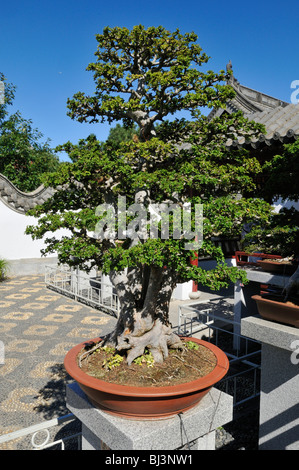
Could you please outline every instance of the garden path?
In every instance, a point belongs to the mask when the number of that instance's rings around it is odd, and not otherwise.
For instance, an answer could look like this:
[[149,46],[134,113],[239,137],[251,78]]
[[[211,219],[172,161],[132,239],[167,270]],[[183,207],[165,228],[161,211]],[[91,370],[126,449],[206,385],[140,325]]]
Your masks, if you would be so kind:
[[[4,357],[0,357],[0,435],[15,431],[69,413],[65,405],[65,385],[67,380],[71,380],[66,375],[63,365],[64,356],[69,349],[80,342],[106,334],[113,329],[116,319],[112,316],[63,296],[47,288],[44,282],[44,276],[21,276],[8,279],[0,284],[0,331],[1,351],[4,351]],[[8,443],[5,448],[15,445]]]

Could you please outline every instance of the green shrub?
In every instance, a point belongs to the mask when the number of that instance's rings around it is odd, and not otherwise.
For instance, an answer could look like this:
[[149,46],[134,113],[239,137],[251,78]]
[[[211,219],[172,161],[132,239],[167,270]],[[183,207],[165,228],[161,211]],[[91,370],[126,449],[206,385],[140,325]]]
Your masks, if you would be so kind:
[[0,258],[0,281],[2,281],[6,276],[8,272],[9,268],[9,262],[4,259]]

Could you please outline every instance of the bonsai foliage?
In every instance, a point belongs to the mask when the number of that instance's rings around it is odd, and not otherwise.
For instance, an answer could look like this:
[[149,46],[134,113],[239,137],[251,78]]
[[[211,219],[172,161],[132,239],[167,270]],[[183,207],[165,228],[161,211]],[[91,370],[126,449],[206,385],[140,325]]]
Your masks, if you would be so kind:
[[[240,235],[244,223],[267,219],[271,210],[269,205],[255,198],[254,176],[261,170],[259,162],[244,151],[228,152],[225,143],[230,137],[262,132],[261,126],[247,121],[241,114],[224,115],[211,121],[200,112],[202,108],[224,106],[228,98],[234,95],[232,89],[223,83],[228,77],[224,72],[201,71],[208,58],[196,42],[196,34],[181,34],[178,30],[172,33],[161,27],[144,29],[141,25],[130,31],[124,28],[107,28],[97,38],[96,62],[89,65],[87,69],[93,72],[96,88],[94,96],[87,96],[81,92],[68,101],[69,116],[82,122],[122,121],[126,127],[138,126],[138,137],[122,143],[99,142],[93,134],[76,144],[68,143],[60,147],[68,153],[73,163],[63,163],[56,174],[48,175],[46,184],[57,189],[52,198],[29,213],[39,218],[39,226],[26,228],[33,238],[46,238],[46,253],[57,252],[60,262],[88,270],[94,267],[109,275],[120,301],[121,309],[116,328],[106,339],[106,344],[126,353],[129,364],[147,350],[151,352],[155,361],[162,362],[168,353],[168,348],[181,347],[180,338],[172,332],[168,316],[169,305],[174,286],[191,279],[216,290],[243,276],[239,269],[225,265],[223,251],[214,245],[211,237],[220,236],[227,237]],[[189,262],[195,256],[193,243],[199,234],[203,241],[196,246],[197,256],[208,256],[217,260],[217,267],[209,272]],[[203,232],[197,233],[197,207],[203,207]],[[190,120],[173,117],[171,122],[165,118],[184,110],[191,112]],[[190,222],[190,230],[185,230],[177,212],[168,210],[174,207],[182,212],[178,214]],[[54,232],[61,228],[68,230],[70,234],[59,239]],[[157,217],[151,215],[157,208],[161,209]],[[165,233],[164,215],[169,225]],[[181,223],[178,231],[178,219]]]
[[5,81],[5,77],[0,72],[0,81],[5,82],[5,101],[3,105],[0,104],[0,172],[5,176],[19,189],[26,192],[31,191],[39,187],[42,183],[42,173],[54,171],[59,167],[59,161],[50,148],[49,142],[41,143],[42,134],[38,130],[33,128],[31,120],[24,119],[18,111],[12,114],[8,113],[8,106],[13,104],[15,93],[15,87]]
[[146,30],[141,26],[136,26],[131,31],[125,28],[105,28],[102,34],[97,35],[98,48],[95,54],[97,61],[88,65],[87,70],[92,71],[97,90],[93,96],[87,96],[81,92],[75,94],[72,100],[68,100],[69,115],[81,122],[112,122],[122,120],[127,127],[131,127],[134,122],[139,126],[144,141],[154,134],[154,124],[167,116],[182,110],[192,110],[198,107],[206,105],[210,107],[221,103],[231,96],[232,90],[218,83],[226,77],[223,72],[218,75],[210,71],[205,74],[193,66],[200,66],[208,61],[208,57],[196,42],[197,38],[194,33],[182,35],[177,29],[174,33],[167,32],[163,27],[151,27]]

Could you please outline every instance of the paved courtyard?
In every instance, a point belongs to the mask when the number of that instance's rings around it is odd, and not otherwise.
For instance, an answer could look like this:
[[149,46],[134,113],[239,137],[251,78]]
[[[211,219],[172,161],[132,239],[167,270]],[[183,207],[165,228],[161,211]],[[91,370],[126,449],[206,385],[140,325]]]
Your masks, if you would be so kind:
[[[58,293],[46,287],[43,276],[24,275],[6,280],[0,283],[0,436],[9,433],[65,415],[70,413],[65,404],[65,395],[66,383],[73,380],[64,371],[63,361],[67,351],[80,342],[108,333],[114,328],[116,318]],[[31,448],[30,438],[21,438],[0,445],[0,450]],[[173,300],[170,306],[170,318],[173,328],[177,327],[179,304],[194,303],[190,300],[185,302]],[[217,297],[216,295],[202,293],[201,299]]]
[[[64,356],[69,349],[80,342],[107,333],[113,329],[116,321],[114,317],[82,304],[49,289],[45,287],[44,276],[19,276],[0,283],[0,339],[1,351],[4,345],[4,358],[0,356],[0,435],[21,429],[69,413],[65,405],[65,386],[67,378],[63,365]],[[0,449],[12,449],[14,444],[6,443]]]

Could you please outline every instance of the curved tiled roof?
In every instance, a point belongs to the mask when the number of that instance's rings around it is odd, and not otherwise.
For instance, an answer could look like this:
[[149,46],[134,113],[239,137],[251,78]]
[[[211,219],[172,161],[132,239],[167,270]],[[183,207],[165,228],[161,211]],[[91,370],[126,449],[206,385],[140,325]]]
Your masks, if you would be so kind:
[[5,176],[0,173],[0,199],[6,206],[15,211],[19,213],[24,214],[30,209],[42,203],[54,194],[54,190],[50,188],[46,188],[42,185],[34,191],[29,193],[25,193],[21,191],[12,184]]
[[[299,106],[296,104],[291,104],[242,85],[238,81],[232,74],[227,83],[235,90],[235,97],[228,101],[225,109],[214,109],[209,115],[210,119],[220,115],[224,112],[230,113],[241,111],[247,119],[251,120],[264,125],[266,134],[246,140],[244,136],[235,140],[229,139],[226,144],[228,148],[233,147],[251,147],[255,148],[266,145],[270,146],[278,142],[287,143],[296,140],[299,136]],[[227,70],[232,70],[231,62],[227,66]]]
[[270,146],[278,141],[285,143],[296,140],[299,136],[299,106],[296,104],[289,104],[284,107],[279,107],[269,110],[253,113],[246,116],[247,118],[265,126],[266,134],[259,137],[250,139],[250,141],[245,141],[244,136],[235,141],[231,140],[227,142],[227,146],[251,146],[255,148],[261,145],[266,145]]
[[[232,113],[237,111],[241,111],[247,117],[255,113],[270,111],[278,107],[281,108],[288,106],[287,102],[281,100],[243,85],[232,75],[231,76],[227,83],[232,87],[235,93],[234,97],[226,103],[226,109],[213,109],[209,115],[209,119],[220,115],[224,112]],[[232,68],[230,62],[227,66],[227,70]]]
[[235,111],[240,110],[246,115],[251,114],[257,112],[268,111],[278,107],[284,107],[289,104],[283,101],[240,84],[236,78],[232,77],[228,84],[232,86],[236,94],[234,98],[228,103],[228,106],[231,106]]

